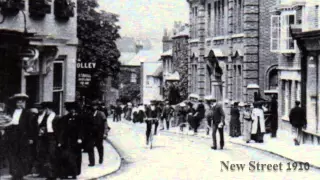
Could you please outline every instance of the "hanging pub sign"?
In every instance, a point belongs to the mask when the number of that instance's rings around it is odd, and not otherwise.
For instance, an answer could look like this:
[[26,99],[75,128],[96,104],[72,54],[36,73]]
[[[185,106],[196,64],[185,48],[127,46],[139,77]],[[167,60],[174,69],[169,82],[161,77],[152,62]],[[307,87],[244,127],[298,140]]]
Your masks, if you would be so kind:
[[78,58],[76,66],[77,70],[77,88],[87,88],[89,85],[91,81],[92,77],[92,73],[95,71],[96,67],[96,63],[94,62],[85,62]]

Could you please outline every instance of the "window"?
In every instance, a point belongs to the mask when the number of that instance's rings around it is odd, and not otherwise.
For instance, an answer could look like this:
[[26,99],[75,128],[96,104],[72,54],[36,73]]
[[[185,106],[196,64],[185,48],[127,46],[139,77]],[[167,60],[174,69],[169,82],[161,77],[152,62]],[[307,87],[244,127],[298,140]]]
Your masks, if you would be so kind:
[[295,12],[290,11],[288,12],[284,12],[280,15],[272,15],[271,18],[271,43],[270,41],[271,47],[270,46],[271,51],[277,52],[275,51],[285,52],[289,51],[290,52],[294,52],[295,48],[295,43],[290,34],[290,25],[294,25],[296,21],[296,17]]
[[207,95],[211,95],[212,93],[212,87],[210,73],[210,69],[208,68],[211,68],[207,66],[206,71],[206,93]]
[[194,38],[197,38],[198,36],[198,28],[197,30],[198,26],[198,8],[196,7],[194,7]]
[[210,38],[211,34],[211,6],[210,2],[207,6],[207,34]]
[[51,1],[47,0],[29,0],[29,12],[31,16],[45,16],[46,14],[50,14],[51,12]]
[[56,113],[60,115],[62,114],[63,100],[64,81],[64,62],[62,61],[55,61],[53,64],[53,104],[54,108],[53,109]]
[[281,50],[285,51],[290,50],[295,50],[294,41],[291,36],[289,31],[290,25],[296,24],[295,23],[295,15],[293,13],[289,13],[287,14],[281,15],[281,40],[280,45]]
[[150,86],[153,85],[153,77],[151,76],[147,76],[147,80],[146,84]]
[[286,107],[285,103],[286,105],[286,83],[285,85],[286,81],[283,80],[282,82],[281,93],[281,104],[282,104],[281,106],[282,116],[285,116],[286,114],[286,110],[284,109],[286,109],[285,105]]
[[137,83],[137,74],[133,73],[131,73],[131,81],[129,82],[133,83]]
[[270,90],[271,89],[277,89],[278,85],[278,73],[276,69],[273,69],[269,74],[269,85],[268,89]]
[[57,18],[67,19],[74,16],[74,13],[75,3],[70,0],[55,0],[54,3],[54,13]]
[[314,22],[315,20],[314,24],[315,28],[318,28],[319,26],[319,5],[316,5],[315,8],[315,15]]
[[197,66],[198,65],[194,64],[192,66],[192,92],[196,93],[197,89]]
[[280,17],[279,15],[272,15],[271,18],[271,47],[271,51],[278,51],[280,47]]

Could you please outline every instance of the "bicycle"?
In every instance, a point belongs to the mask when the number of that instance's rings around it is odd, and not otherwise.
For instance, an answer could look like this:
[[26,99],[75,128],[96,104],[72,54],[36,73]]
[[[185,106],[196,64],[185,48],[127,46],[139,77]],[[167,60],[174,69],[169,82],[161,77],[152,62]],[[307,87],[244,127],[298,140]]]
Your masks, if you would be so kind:
[[[154,132],[153,129],[154,128],[152,128],[156,121],[158,121],[158,119],[156,118],[148,118],[148,120],[146,120],[151,122],[151,128],[150,132],[151,130],[148,141],[149,143],[149,148],[152,149],[153,147],[153,135],[154,137],[153,132]],[[153,127],[156,128],[156,126]]]

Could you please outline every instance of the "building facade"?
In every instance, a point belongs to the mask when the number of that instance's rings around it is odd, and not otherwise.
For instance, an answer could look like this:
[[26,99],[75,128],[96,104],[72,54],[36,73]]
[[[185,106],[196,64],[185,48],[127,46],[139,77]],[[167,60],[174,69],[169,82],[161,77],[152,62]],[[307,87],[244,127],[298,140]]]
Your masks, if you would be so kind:
[[283,1],[279,2],[273,11],[271,29],[274,33],[271,37],[271,50],[278,53],[279,65],[279,119],[281,127],[291,133],[291,126],[289,122],[289,115],[290,111],[295,105],[295,101],[301,101],[301,105],[306,111],[308,124],[306,130],[304,130],[304,138],[305,142],[314,142],[319,143],[319,103],[318,96],[319,92],[318,81],[318,55],[317,50],[319,50],[318,41],[319,38],[316,32],[320,29],[319,24],[319,8],[320,2],[316,1],[303,1],[292,0],[288,1]]
[[171,35],[169,35],[166,29],[163,38],[163,52],[161,58],[163,65],[163,70],[164,90],[166,99],[173,99],[169,97],[169,92],[170,87],[173,87],[173,84],[177,84],[177,91],[179,92],[180,96],[177,101],[180,101],[186,99],[188,95],[188,49],[189,29],[189,25],[180,23],[176,21]]
[[252,102],[254,98],[254,93],[259,91],[264,96],[273,91],[276,91],[277,83],[277,70],[278,61],[276,53],[270,52],[270,10],[275,5],[276,0],[261,1],[243,0],[188,0],[190,11],[190,28],[188,73],[188,92],[197,94],[202,98],[207,95],[212,95],[218,100],[246,102]]
[[141,85],[142,83],[141,90],[141,100],[143,104],[148,104],[153,100],[163,100],[163,98],[161,94],[162,83],[161,82],[161,76],[157,73],[161,71],[162,67],[162,63],[158,61],[150,61],[148,62],[144,61],[146,62],[141,62]]
[[0,82],[0,101],[6,104],[9,97],[15,93],[22,92],[27,93],[30,97],[27,106],[44,101],[53,101],[56,113],[60,114],[64,113],[63,103],[67,101],[74,101],[76,96],[75,91],[76,69],[76,56],[78,40],[77,37],[77,20],[76,1],[62,0],[48,1],[14,0],[0,1],[1,12],[0,17]]

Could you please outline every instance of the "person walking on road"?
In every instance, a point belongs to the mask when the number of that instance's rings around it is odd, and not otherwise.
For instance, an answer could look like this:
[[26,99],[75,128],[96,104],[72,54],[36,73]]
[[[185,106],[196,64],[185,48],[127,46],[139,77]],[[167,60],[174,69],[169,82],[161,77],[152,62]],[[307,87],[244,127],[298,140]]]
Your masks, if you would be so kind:
[[240,116],[240,112],[238,106],[239,102],[235,102],[233,108],[232,106],[231,111],[230,115],[231,113],[230,128],[230,137],[239,137],[241,135],[241,131]]
[[225,125],[225,114],[223,109],[222,104],[223,103],[219,102],[214,106],[213,110],[212,127],[212,135],[213,145],[211,148],[215,150],[217,149],[217,142],[216,138],[217,130],[218,130],[220,137],[220,148],[223,149],[224,145],[224,131],[223,129]]
[[122,109],[120,105],[120,101],[118,99],[116,102],[116,107],[114,109],[114,113],[113,122],[117,122],[121,121],[121,119]]
[[203,118],[204,118],[205,114],[205,108],[203,104],[203,102],[201,99],[199,102],[198,108],[197,106],[196,113],[194,115],[193,120],[194,134],[196,135],[198,133],[198,129]]
[[155,127],[154,134],[155,136],[157,133],[157,129],[159,124],[158,119],[158,113],[159,113],[155,103],[157,102],[153,100],[151,101],[151,105],[146,107],[146,120],[145,118],[146,124],[146,144],[149,145],[149,141],[150,135],[152,132],[152,126],[154,123]]
[[216,101],[213,97],[209,96],[208,96],[206,97],[205,98],[206,103],[205,106],[205,116],[207,123],[207,135],[209,135],[212,122],[213,114],[213,109],[212,111],[213,103],[217,102]]
[[302,137],[302,128],[306,128],[307,123],[305,110],[304,109],[300,107],[300,101],[296,101],[295,104],[296,105],[290,112],[289,116],[290,122],[293,128],[296,132],[296,138],[294,138],[294,142],[296,146],[300,145]]
[[[170,113],[171,109],[169,103],[169,101],[166,101],[165,103],[165,107],[163,109],[161,117],[162,121],[161,119],[162,122],[161,123],[163,127],[163,121],[165,121],[167,131],[168,129],[169,131],[170,121]],[[164,130],[164,126],[163,128],[160,130]]]
[[102,164],[104,159],[104,152],[103,141],[105,133],[105,132],[109,127],[107,123],[107,119],[104,113],[98,110],[98,103],[99,102],[95,101],[92,103],[93,113],[91,116],[92,118],[92,126],[93,124],[92,131],[92,142],[88,142],[90,143],[90,146],[88,148],[89,162],[89,166],[95,166],[95,160],[94,151],[94,147],[97,147],[98,152],[99,156],[99,164]]
[[251,139],[251,134],[252,122],[251,115],[250,104],[246,104],[244,105],[245,109],[243,113],[244,124],[243,137],[243,138],[246,143],[249,143]]
[[251,129],[252,139],[255,141],[259,143],[264,143],[263,138],[265,131],[265,123],[264,112],[262,108],[262,103],[260,102],[254,102],[253,104],[254,108],[252,111],[251,117],[253,121],[252,124],[252,131]]

